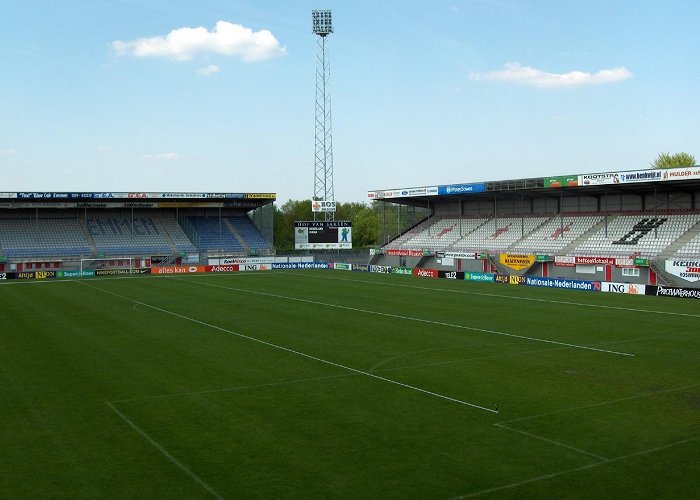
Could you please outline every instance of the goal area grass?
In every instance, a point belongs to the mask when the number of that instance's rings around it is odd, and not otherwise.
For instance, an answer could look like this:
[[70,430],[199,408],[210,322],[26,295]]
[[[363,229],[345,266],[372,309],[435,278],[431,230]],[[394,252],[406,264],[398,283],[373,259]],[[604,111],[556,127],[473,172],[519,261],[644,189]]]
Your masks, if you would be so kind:
[[700,312],[694,301],[414,278],[403,276],[334,271],[273,271],[160,277],[156,276],[0,283],[0,498],[692,498],[700,491]]

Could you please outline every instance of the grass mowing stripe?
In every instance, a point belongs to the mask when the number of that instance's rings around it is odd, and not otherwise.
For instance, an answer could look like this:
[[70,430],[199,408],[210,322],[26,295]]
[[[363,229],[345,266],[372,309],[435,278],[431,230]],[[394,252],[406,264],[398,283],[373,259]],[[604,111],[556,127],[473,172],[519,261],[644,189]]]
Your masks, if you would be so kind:
[[275,294],[253,290],[200,282],[197,280],[191,280],[173,277],[170,279],[206,286],[270,297],[335,308],[356,312],[376,315],[398,319],[467,330],[498,335],[563,346],[571,348],[587,350],[622,356],[635,357],[634,353],[621,352],[592,347],[532,337],[461,325],[394,314],[340,305],[306,299]]
[[174,465],[184,472],[198,484],[204,488],[209,494],[218,499],[222,499],[224,498],[198,476],[174,457],[164,448],[144,431],[139,427],[130,419],[120,411],[111,403],[107,402],[106,405],[118,416],[149,443],[154,447]]
[[[696,314],[666,311],[660,311],[645,309],[623,307],[621,306],[611,306],[599,304],[590,304],[578,302],[543,299],[531,297],[515,296],[490,293],[477,292],[411,285],[367,280],[362,280],[305,274],[304,277],[311,278],[342,281],[376,285],[383,286],[389,286],[421,290],[427,290],[439,292],[481,296],[526,301],[547,303],[596,308],[655,314],[692,317],[700,318],[700,314]],[[299,276],[301,275],[282,271],[276,271],[276,273],[294,276]]]
[[661,446],[610,459],[595,463],[550,474],[544,475],[521,481],[467,494],[453,498],[452,500],[471,498],[514,488],[528,484],[565,475],[574,472],[582,471],[600,466],[625,460],[639,456],[650,454],[683,444],[700,440],[700,436],[695,436],[690,438],[678,441]]
[[327,360],[253,337],[230,330],[164,309],[103,289],[82,281],[75,281],[80,284],[120,298],[151,309],[213,329],[238,337],[242,338],[297,355],[359,374],[416,391],[422,393],[435,397],[453,402],[466,406],[497,414],[498,410],[489,408],[430,391],[371,373]]
[[495,426],[499,428],[504,429],[511,431],[536,439],[567,449],[574,451],[578,453],[586,455],[600,461],[608,461],[608,459],[604,457],[595,454],[581,449],[570,446],[563,443],[540,436],[533,433],[527,432],[516,428],[510,427],[504,424],[496,423]]

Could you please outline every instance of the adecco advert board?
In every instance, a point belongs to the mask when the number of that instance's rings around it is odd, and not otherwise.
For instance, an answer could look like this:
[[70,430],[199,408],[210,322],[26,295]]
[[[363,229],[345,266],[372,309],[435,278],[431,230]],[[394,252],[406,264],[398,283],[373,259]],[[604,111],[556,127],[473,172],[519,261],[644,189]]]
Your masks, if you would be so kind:
[[694,288],[676,287],[654,286],[646,286],[645,295],[660,296],[690,299],[700,299],[700,289]]
[[646,291],[646,285],[632,284],[625,283],[607,282],[601,282],[601,291],[603,292],[623,294],[641,295],[645,295]]
[[600,291],[601,287],[600,282],[562,279],[538,277],[526,277],[525,284],[529,286],[534,286],[552,288],[591,291]]
[[686,281],[693,282],[700,280],[700,261],[696,260],[667,260],[665,263],[665,271]]
[[412,274],[417,277],[438,278],[440,273],[436,270],[430,269],[424,269],[414,268]]

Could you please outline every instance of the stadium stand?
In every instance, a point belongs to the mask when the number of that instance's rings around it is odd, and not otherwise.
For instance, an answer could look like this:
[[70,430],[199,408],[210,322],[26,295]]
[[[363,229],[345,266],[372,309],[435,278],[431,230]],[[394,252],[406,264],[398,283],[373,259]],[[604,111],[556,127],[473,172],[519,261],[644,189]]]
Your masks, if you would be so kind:
[[85,223],[98,251],[106,255],[165,255],[173,253],[175,249],[161,232],[153,218],[138,218],[132,219],[108,217],[87,218]]
[[389,243],[385,248],[392,249],[406,248],[439,251],[447,250],[468,251],[510,251],[516,253],[526,253],[556,255],[604,256],[627,256],[635,254],[654,257],[672,249],[675,242],[682,241],[677,250],[678,255],[696,255],[700,247],[700,235],[687,242],[680,239],[692,228],[700,223],[700,214],[682,214],[647,215],[643,214],[583,214],[543,217],[464,218],[437,218],[429,220]]
[[24,220],[0,219],[0,236],[3,253],[7,258],[27,258],[51,256],[73,256],[90,255],[92,252],[78,221],[73,219]]
[[215,251],[230,252],[243,252],[244,248],[236,236],[231,230],[226,218],[188,217],[188,221],[191,223],[196,235],[200,251],[207,252]]
[[233,226],[238,232],[247,247],[258,250],[272,250],[273,246],[266,240],[264,238],[248,217],[244,216],[232,217],[228,219]]

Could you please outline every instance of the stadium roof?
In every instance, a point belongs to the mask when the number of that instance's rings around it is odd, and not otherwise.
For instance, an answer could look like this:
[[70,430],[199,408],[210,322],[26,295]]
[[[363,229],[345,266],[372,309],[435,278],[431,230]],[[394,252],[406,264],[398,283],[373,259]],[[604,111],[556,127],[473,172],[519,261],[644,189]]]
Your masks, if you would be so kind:
[[674,191],[696,191],[700,189],[700,166],[671,169],[652,169],[628,171],[618,171],[584,174],[579,174],[459,184],[438,185],[368,191],[369,200],[389,201],[393,203],[420,206],[425,206],[432,202],[444,202],[487,197],[512,198],[524,196],[596,196],[615,193],[663,192]]

